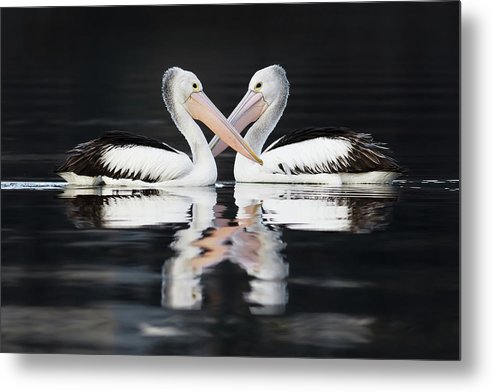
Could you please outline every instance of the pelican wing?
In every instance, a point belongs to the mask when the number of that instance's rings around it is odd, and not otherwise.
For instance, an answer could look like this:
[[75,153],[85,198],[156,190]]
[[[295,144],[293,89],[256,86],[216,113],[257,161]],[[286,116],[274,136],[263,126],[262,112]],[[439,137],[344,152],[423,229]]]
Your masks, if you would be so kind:
[[291,175],[302,174],[360,173],[374,171],[402,171],[394,159],[386,155],[389,151],[383,144],[374,142],[371,135],[363,133],[358,133],[346,128],[328,127],[326,128],[309,128],[297,130],[280,138],[273,143],[263,152],[261,156],[265,163],[274,173],[278,173]]
[[80,176],[106,176],[115,179],[124,179],[139,180],[152,183],[172,180],[180,177],[190,172],[194,166],[187,155],[162,142],[147,137],[119,131],[111,131],[99,138],[78,145],[68,152],[68,157],[62,166],[56,169],[56,173],[72,172]]

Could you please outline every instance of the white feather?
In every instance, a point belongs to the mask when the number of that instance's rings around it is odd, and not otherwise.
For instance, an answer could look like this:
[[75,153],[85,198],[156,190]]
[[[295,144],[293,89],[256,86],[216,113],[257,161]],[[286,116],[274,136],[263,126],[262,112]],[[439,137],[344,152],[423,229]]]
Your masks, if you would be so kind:
[[[349,156],[353,150],[350,142],[346,140],[323,138],[315,138],[269,150],[276,142],[275,142],[260,155],[264,163],[262,167],[237,155],[234,170],[235,177],[238,182],[289,183],[306,183],[335,185],[348,184],[376,184],[389,183],[400,175],[401,173],[385,171],[377,171],[362,173],[351,173],[337,172],[344,167],[349,166]],[[319,174],[293,174],[296,167],[319,172]]]
[[[328,164],[335,169],[341,167],[341,163],[347,161],[351,149],[351,145],[349,141],[345,140],[325,138],[316,138],[284,146],[271,150],[267,149],[261,156],[264,162],[264,167],[272,171],[272,173],[283,173],[285,169],[288,174],[296,168],[310,168],[313,170],[319,169]],[[279,168],[280,163],[284,169],[283,171]]]
[[[317,138],[283,146],[272,150],[267,149],[261,156],[264,164],[261,166],[248,161],[237,155],[234,169],[235,179],[239,182],[297,183],[321,183],[333,185],[342,185],[342,179],[339,173],[336,173],[337,169],[347,162],[352,147],[349,141],[337,139]],[[322,172],[319,174],[300,174],[290,175],[284,173],[294,173],[296,167]],[[327,173],[327,165],[335,173]]]
[[140,173],[140,178],[144,178],[149,177],[156,180],[156,182],[162,182],[172,180],[183,176],[189,173],[193,168],[193,164],[188,156],[182,152],[176,153],[161,149],[145,146],[130,146],[126,147],[114,147],[105,151],[102,155],[102,159],[106,167],[113,172],[124,172],[128,170],[130,174],[136,174]]
[[57,174],[62,177],[67,183],[71,184],[75,184],[81,186],[91,186],[100,185],[101,181],[101,180],[100,176],[93,177],[89,176],[78,175],[72,172],[62,172]]

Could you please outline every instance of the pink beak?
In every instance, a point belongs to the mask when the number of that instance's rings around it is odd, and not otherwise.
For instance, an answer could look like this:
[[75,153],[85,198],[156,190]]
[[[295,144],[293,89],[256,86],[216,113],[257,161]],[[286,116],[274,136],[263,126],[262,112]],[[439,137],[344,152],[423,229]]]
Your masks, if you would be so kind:
[[[251,123],[257,121],[258,119],[264,112],[268,106],[261,93],[248,90],[248,91],[230,115],[228,119],[229,123],[240,133]],[[227,148],[227,144],[219,138],[216,135],[211,141],[209,145],[214,156],[217,156]]]
[[224,144],[229,146],[242,155],[262,165],[263,161],[256,155],[232,125],[227,120],[207,96],[202,91],[192,93],[189,98],[185,103],[186,109],[195,120],[199,120],[215,133],[217,138],[220,138]]

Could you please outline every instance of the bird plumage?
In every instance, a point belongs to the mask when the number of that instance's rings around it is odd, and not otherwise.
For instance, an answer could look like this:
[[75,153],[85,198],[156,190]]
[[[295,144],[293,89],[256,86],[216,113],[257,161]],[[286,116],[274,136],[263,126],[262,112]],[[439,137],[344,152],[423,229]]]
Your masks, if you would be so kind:
[[[374,171],[389,171],[400,172],[401,169],[395,160],[388,155],[389,149],[382,144],[374,141],[371,135],[364,133],[358,133],[344,127],[312,127],[296,130],[279,138],[264,150],[262,157],[265,163],[274,167],[276,163],[278,168],[277,172],[291,175],[308,174],[360,173]],[[309,154],[302,153],[309,150]]]
[[136,180],[152,183],[173,180],[191,171],[193,164],[187,155],[162,142],[143,136],[120,131],[110,131],[101,137],[78,145],[67,153],[67,160],[55,171],[59,173],[70,172],[80,176],[95,177],[99,176],[102,183],[102,176],[117,180],[121,179]]

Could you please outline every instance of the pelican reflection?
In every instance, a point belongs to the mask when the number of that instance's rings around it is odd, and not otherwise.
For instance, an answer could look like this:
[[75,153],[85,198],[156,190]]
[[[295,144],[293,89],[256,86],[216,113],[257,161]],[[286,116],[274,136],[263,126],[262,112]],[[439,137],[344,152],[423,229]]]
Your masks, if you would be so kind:
[[280,251],[286,246],[281,239],[281,232],[263,225],[261,213],[261,204],[246,206],[241,216],[231,219],[225,219],[218,213],[214,213],[211,207],[207,215],[205,208],[201,213],[193,214],[193,221],[188,228],[177,231],[172,246],[177,254],[163,265],[162,304],[166,307],[192,309],[201,308],[203,297],[200,279],[204,273],[211,270],[218,264],[226,261],[237,265],[252,278],[249,282],[250,290],[244,296],[245,301],[249,304],[251,313],[264,313],[273,314],[283,312],[287,300],[286,281],[288,274],[288,267]]
[[271,184],[267,187],[262,184],[237,183],[235,187],[235,200],[239,207],[261,202],[263,223],[272,226],[280,226],[295,230],[337,232],[368,233],[373,231],[385,229],[389,223],[393,203],[397,200],[397,196],[395,188],[389,185],[360,185],[354,186],[330,187],[322,185],[311,185]]
[[58,197],[65,200],[67,205],[67,214],[77,228],[93,228],[124,229],[150,227],[181,223],[188,223],[193,220],[191,209],[192,205],[204,204],[206,209],[211,209],[216,202],[216,194],[215,189],[202,187],[190,188],[176,188],[171,191],[167,191],[160,189],[131,189],[108,187],[95,187],[91,188],[67,188]]
[[[173,241],[170,246],[175,254],[163,263],[161,301],[163,306],[175,309],[200,309],[204,306],[204,276],[213,272],[218,265],[225,262],[236,266],[248,276],[248,289],[241,291],[242,298],[251,314],[278,314],[283,312],[288,301],[287,280],[289,276],[289,266],[284,255],[286,244],[282,239],[283,231],[288,230],[364,233],[385,229],[390,219],[392,207],[397,198],[396,190],[390,186],[366,186],[330,188],[326,186],[290,184],[253,184],[237,183],[234,188],[232,203],[230,187],[220,188],[222,202],[217,204],[217,192],[215,188],[178,188],[168,191],[157,189],[134,190],[103,187],[99,188],[67,188],[59,197],[66,201],[68,215],[77,227],[119,229],[157,227],[170,228],[173,232]],[[231,218],[225,216],[232,206],[236,212]],[[219,296],[227,301],[228,293],[218,292]]]
[[177,255],[167,262],[163,269],[163,305],[175,308],[201,308],[203,297],[200,277],[222,262],[227,261],[237,265],[251,277],[250,291],[243,296],[253,314],[271,314],[283,312],[288,299],[287,291],[288,265],[282,252],[286,245],[282,239],[283,227],[293,230],[299,230],[364,233],[385,229],[397,194],[391,186],[364,186],[329,188],[322,186],[303,186],[287,184],[251,184],[237,183],[234,189],[234,197],[237,210],[235,219],[224,219],[221,215],[207,221],[201,220],[201,226],[191,226],[176,233],[177,240],[173,245]]

